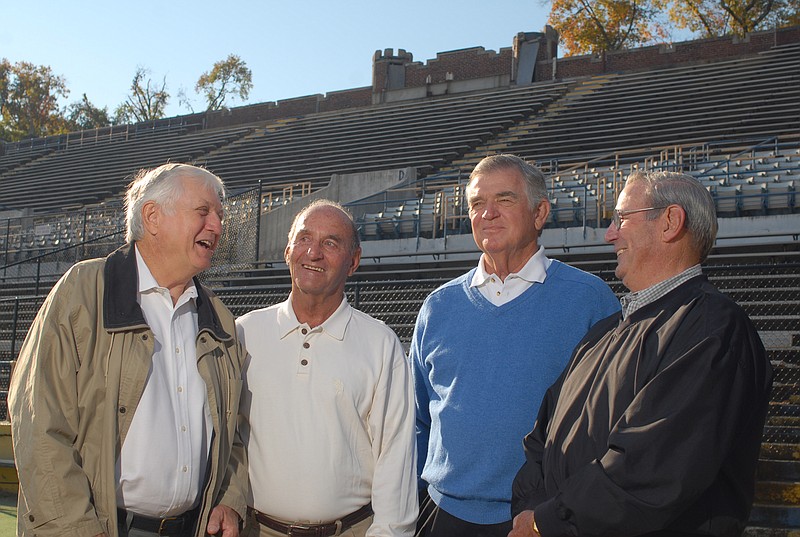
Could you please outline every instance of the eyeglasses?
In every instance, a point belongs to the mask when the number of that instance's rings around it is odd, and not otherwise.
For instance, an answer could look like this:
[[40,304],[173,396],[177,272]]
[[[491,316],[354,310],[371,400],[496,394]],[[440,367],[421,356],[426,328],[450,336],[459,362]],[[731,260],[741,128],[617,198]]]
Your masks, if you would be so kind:
[[641,212],[645,212],[655,210],[661,210],[667,207],[649,207],[647,208],[636,209],[630,210],[613,210],[613,223],[615,227],[619,230],[621,226],[623,219],[629,215]]

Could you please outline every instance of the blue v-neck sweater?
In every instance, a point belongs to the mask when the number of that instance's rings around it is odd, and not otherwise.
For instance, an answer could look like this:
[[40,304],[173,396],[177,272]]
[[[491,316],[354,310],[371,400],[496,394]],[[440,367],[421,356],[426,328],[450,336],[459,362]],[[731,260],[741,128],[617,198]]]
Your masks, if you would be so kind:
[[441,508],[460,519],[479,524],[492,524],[510,520],[511,487],[514,476],[524,461],[522,439],[533,427],[540,403],[547,389],[562,372],[575,346],[596,322],[620,310],[619,301],[607,285],[595,276],[554,260],[549,267],[544,283],[535,283],[519,297],[499,307],[488,302],[477,288],[469,288],[475,269],[435,290],[425,301],[418,316],[409,355],[414,372],[417,408],[417,440],[419,473],[431,496]]

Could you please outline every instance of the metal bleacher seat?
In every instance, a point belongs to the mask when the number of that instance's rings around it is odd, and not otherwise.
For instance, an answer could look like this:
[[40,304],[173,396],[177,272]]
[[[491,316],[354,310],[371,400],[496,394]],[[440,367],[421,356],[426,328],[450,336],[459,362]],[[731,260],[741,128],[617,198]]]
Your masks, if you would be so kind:
[[717,215],[739,215],[739,195],[741,190],[740,185],[731,186],[719,185],[713,188],[712,194],[715,200]]
[[356,223],[359,230],[362,240],[375,240],[380,238],[379,220],[384,216],[380,213],[367,213]]
[[743,214],[748,215],[765,214],[767,209],[766,201],[767,183],[761,183],[749,184],[745,183],[736,186],[739,188],[740,208]]
[[553,215],[553,222],[557,225],[569,225],[576,222],[576,200],[579,200],[573,191],[567,188],[555,189],[550,193],[551,205],[551,212]]
[[419,235],[426,237],[433,237],[435,232],[436,210],[436,194],[425,194],[420,202],[419,213]]
[[398,227],[400,235],[404,237],[409,237],[416,236],[419,231],[419,200],[412,200],[403,204],[399,218]]
[[779,213],[793,212],[796,210],[795,185],[795,181],[787,181],[783,182],[774,182],[769,184],[769,190],[765,198],[766,207],[769,213]]
[[386,239],[399,237],[399,218],[402,211],[402,206],[388,208],[383,212],[381,217],[378,222],[380,237]]

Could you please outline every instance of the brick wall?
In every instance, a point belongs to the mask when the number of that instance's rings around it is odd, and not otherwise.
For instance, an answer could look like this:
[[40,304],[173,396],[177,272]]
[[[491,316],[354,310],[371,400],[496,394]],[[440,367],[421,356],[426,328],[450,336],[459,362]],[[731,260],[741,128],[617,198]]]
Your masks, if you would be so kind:
[[[642,70],[667,67],[681,64],[706,62],[746,56],[759,53],[777,45],[800,42],[800,26],[747,34],[746,38],[727,37],[681,42],[670,45],[657,45],[596,55],[575,56],[557,59],[556,78],[565,79],[601,74],[607,72]],[[537,81],[550,80],[552,76],[552,64],[548,62],[538,62],[536,76]]]
[[334,92],[330,92],[325,96],[317,94],[274,102],[269,102],[237,107],[222,111],[206,112],[206,128],[216,128],[269,121],[277,119],[328,111],[367,106],[371,104],[372,87],[364,87]]
[[[301,97],[234,108],[226,111],[208,113],[206,123],[209,128],[260,122],[299,115],[372,105],[372,96],[388,90],[390,69],[402,69],[402,88],[424,87],[428,84],[440,84],[448,80],[459,81],[492,77],[514,80],[514,47],[501,48],[498,52],[477,47],[440,53],[426,63],[415,62],[411,53],[399,48],[396,55],[392,49],[376,51],[373,57],[373,77],[372,86]],[[651,46],[603,54],[556,58],[555,78],[568,79],[612,72],[653,69],[689,63],[698,63],[746,56],[767,50],[773,46],[800,42],[800,26],[747,34],[746,38],[726,37]],[[553,78],[553,58],[557,57],[557,35],[549,26],[544,33],[520,33],[513,40],[538,40],[540,44],[535,81],[545,81]]]

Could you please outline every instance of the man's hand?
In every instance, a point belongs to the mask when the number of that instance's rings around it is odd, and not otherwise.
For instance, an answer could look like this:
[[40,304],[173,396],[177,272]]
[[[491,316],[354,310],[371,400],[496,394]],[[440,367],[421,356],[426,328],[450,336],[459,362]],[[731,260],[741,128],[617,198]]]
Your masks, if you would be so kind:
[[214,507],[210,515],[206,533],[210,535],[220,535],[220,537],[239,537],[239,523],[240,519],[238,514],[232,509],[225,505],[219,505]]
[[507,537],[540,537],[539,533],[535,531],[533,527],[534,523],[534,512],[530,510],[522,512],[514,518],[512,530]]

